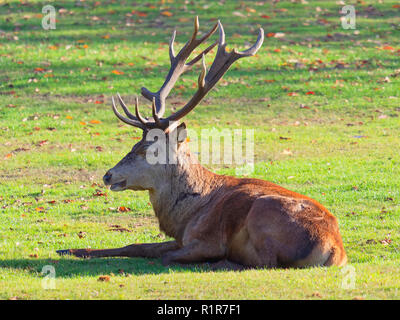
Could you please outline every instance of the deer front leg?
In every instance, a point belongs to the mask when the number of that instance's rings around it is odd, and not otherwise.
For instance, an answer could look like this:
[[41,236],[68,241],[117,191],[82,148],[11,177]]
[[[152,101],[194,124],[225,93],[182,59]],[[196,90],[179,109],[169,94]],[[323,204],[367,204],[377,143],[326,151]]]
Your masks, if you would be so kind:
[[207,262],[222,259],[224,255],[224,251],[219,247],[212,244],[196,240],[176,250],[172,250],[165,253],[162,257],[162,264],[165,266],[176,263],[190,263]]
[[166,253],[172,250],[176,250],[180,248],[179,244],[175,241],[171,241],[167,242],[161,243],[137,244],[133,244],[121,248],[107,249],[73,249],[59,250],[56,252],[60,255],[73,255],[77,257],[85,258],[100,257],[135,257],[156,258],[160,258]]

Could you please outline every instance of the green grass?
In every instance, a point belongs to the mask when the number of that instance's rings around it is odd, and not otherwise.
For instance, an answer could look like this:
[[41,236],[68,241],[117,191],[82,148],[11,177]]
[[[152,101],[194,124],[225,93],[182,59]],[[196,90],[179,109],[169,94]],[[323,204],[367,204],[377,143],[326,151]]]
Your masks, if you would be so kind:
[[[400,219],[399,101],[400,67],[400,11],[397,1],[347,1],[357,9],[357,32],[342,29],[337,1],[279,2],[273,5],[268,2],[246,2],[226,1],[222,7],[218,2],[192,1],[182,10],[183,1],[146,2],[134,4],[113,2],[98,5],[95,1],[58,1],[54,3],[57,11],[56,30],[42,30],[41,25],[41,8],[49,2],[26,1],[0,2],[0,298],[43,299],[348,299],[359,297],[370,299],[398,299],[400,283]],[[350,264],[354,269],[354,288],[346,289],[343,285],[351,270],[332,267],[297,270],[253,270],[242,272],[214,272],[192,267],[163,267],[159,260],[113,258],[86,260],[57,256],[55,250],[74,247],[110,248],[134,243],[164,241],[146,194],[141,192],[112,193],[101,184],[102,175],[119,161],[138,139],[140,132],[118,122],[110,108],[110,97],[118,91],[131,104],[143,85],[153,91],[160,86],[169,67],[167,42],[175,26],[178,31],[176,48],[183,44],[192,32],[192,18],[197,14],[200,19],[200,29],[205,32],[219,17],[224,25],[229,48],[244,48],[244,44],[255,42],[258,27],[263,27],[266,33],[285,33],[283,38],[267,37],[256,57],[239,60],[197,109],[185,119],[189,128],[255,128],[255,171],[250,176],[269,180],[318,200],[337,216]],[[199,66],[181,78],[170,97],[168,107],[178,107],[190,98],[199,71]],[[56,272],[56,290],[45,290],[42,286],[44,265],[53,265]],[[214,172],[235,175],[233,166],[209,166]],[[133,232],[110,231],[111,225],[121,225]],[[142,112],[149,114],[148,104],[141,98]],[[110,282],[97,281],[101,275],[110,275]],[[128,212],[117,211],[122,206],[131,208]],[[131,10],[147,14],[140,17]],[[94,196],[98,191],[108,196]],[[172,16],[161,15],[166,11],[171,12]],[[210,53],[206,63],[213,61]]]

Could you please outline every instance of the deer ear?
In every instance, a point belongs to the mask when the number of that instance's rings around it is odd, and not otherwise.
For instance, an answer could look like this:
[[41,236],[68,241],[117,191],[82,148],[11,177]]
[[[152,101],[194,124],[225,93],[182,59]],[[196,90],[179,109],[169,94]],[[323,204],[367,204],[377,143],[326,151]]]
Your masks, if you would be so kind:
[[176,130],[177,130],[177,137],[178,143],[181,143],[185,141],[187,137],[187,135],[186,124],[183,122],[178,126]]

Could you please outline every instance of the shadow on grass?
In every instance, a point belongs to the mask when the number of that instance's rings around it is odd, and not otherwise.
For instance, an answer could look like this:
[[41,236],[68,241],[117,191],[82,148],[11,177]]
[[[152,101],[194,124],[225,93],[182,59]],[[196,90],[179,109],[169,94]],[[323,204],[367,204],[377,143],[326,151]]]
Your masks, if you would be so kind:
[[54,266],[56,278],[69,278],[85,276],[96,276],[113,274],[118,276],[131,274],[136,275],[152,274],[154,275],[173,272],[207,272],[211,270],[206,266],[184,265],[163,267],[159,259],[129,258],[98,258],[88,259],[62,258],[60,259],[12,259],[0,260],[0,268],[25,271],[41,276],[42,271],[45,266]]

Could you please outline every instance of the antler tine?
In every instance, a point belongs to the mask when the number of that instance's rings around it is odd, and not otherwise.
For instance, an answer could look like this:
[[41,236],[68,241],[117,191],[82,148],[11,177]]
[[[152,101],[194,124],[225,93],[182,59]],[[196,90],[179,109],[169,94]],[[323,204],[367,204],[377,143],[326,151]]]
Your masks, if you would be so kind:
[[199,28],[199,20],[198,16],[196,16],[194,22],[194,30],[190,43],[193,43],[196,39]]
[[237,54],[244,57],[247,56],[254,56],[261,46],[264,40],[264,31],[261,27],[259,30],[259,34],[256,42],[253,46],[248,49],[244,51],[236,52],[238,51],[234,50],[236,54]]
[[144,130],[146,129],[146,126],[142,123],[136,120],[130,119],[123,116],[119,113],[117,109],[115,104],[114,97],[112,97],[112,108],[115,114],[119,119],[125,123],[130,125],[136,127],[140,128]]
[[198,85],[199,89],[203,89],[205,85],[205,78],[207,71],[205,61],[205,56],[203,53],[202,58],[202,69],[198,79]]
[[172,64],[174,59],[175,59],[174,47],[174,43],[176,35],[176,31],[175,29],[170,40],[169,45],[169,53],[171,64]]
[[248,49],[244,51],[239,52],[235,49],[228,53],[226,50],[225,33],[222,25],[220,21],[218,21],[219,29],[219,41],[218,50],[214,61],[206,77],[206,82],[208,87],[213,87],[216,83],[224,74],[235,61],[241,58],[251,56],[255,54],[258,51],[262,44],[264,39],[264,31],[261,27],[259,33],[256,43]]
[[189,52],[189,54],[200,44],[207,40],[216,30],[218,26],[218,23],[214,25],[214,26],[212,29],[199,39],[196,39],[199,27],[199,23],[198,16],[196,16],[195,21],[195,28],[194,32],[190,41],[188,42],[182,50],[182,52],[184,48],[185,50],[186,45],[187,45],[189,48],[192,44],[194,46]]
[[222,24],[219,19],[218,21],[219,33],[219,49],[222,48],[224,48],[226,43],[225,42],[225,34],[224,29]]

